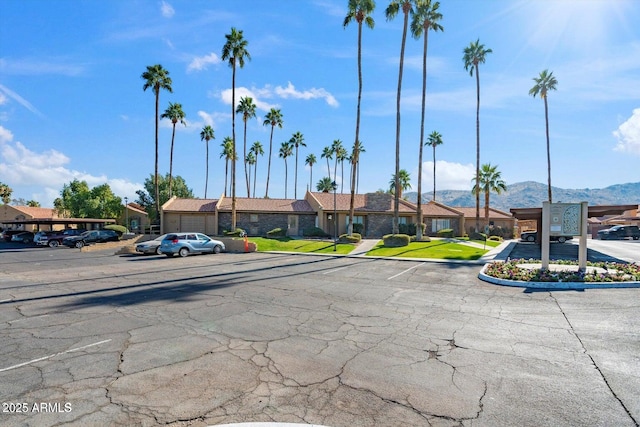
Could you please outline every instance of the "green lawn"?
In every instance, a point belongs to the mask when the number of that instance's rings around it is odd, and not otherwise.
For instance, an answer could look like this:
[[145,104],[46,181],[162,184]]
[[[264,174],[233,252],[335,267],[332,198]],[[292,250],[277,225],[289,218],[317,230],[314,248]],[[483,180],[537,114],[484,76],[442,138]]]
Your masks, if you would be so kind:
[[489,251],[472,247],[462,244],[447,242],[443,240],[435,240],[430,242],[412,242],[407,246],[395,248],[390,248],[384,247],[382,241],[373,249],[366,254],[368,256],[406,257],[441,259],[464,260],[476,260]]
[[286,238],[276,239],[271,239],[259,237],[253,237],[248,240],[256,243],[258,252],[275,251],[311,253],[325,253],[348,254],[354,249],[355,245],[351,244],[344,244],[338,243],[334,253],[334,246],[333,242],[313,240],[306,240]]

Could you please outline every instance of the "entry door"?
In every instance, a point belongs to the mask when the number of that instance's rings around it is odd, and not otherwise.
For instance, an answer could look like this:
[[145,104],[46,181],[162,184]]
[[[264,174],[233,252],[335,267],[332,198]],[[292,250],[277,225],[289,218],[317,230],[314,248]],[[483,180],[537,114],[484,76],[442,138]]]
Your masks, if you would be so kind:
[[298,216],[296,215],[288,215],[288,234],[291,236],[297,236],[298,234]]

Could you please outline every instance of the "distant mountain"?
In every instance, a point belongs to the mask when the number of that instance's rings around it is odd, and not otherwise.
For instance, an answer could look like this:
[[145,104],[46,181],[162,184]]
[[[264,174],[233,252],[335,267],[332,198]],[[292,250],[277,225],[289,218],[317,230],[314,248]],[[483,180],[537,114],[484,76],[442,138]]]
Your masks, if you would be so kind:
[[[564,189],[552,186],[552,196],[554,202],[579,202],[586,201],[591,205],[608,205],[629,204],[640,205],[640,182],[613,185],[602,189]],[[531,181],[509,184],[506,191],[499,195],[491,192],[490,199],[490,207],[507,212],[512,208],[542,207],[542,201],[547,201],[547,185]],[[436,194],[436,200],[448,206],[475,207],[475,197],[470,191],[458,190],[438,190]],[[417,192],[403,193],[410,202],[417,202]],[[423,203],[430,201],[432,197],[432,192],[423,193]],[[480,201],[481,207],[484,206],[484,195],[481,195]]]

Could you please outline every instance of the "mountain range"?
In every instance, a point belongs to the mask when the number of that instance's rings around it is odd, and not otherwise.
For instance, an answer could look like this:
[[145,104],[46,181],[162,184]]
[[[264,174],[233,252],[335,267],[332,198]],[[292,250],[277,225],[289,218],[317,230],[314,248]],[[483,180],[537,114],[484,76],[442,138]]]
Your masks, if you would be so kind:
[[[587,201],[589,205],[612,205],[627,204],[640,205],[640,182],[634,183],[618,184],[599,189],[564,189],[552,186],[552,197],[554,202],[578,202]],[[490,207],[507,212],[512,208],[542,207],[542,202],[548,199],[547,185],[532,181],[509,184],[506,191],[500,194],[490,193]],[[436,201],[452,207],[475,207],[475,197],[470,191],[460,190],[436,190]],[[412,202],[417,202],[417,192],[406,192],[403,197]],[[432,199],[432,192],[422,193],[422,202],[426,203]],[[480,194],[480,206],[484,207],[484,194]]]

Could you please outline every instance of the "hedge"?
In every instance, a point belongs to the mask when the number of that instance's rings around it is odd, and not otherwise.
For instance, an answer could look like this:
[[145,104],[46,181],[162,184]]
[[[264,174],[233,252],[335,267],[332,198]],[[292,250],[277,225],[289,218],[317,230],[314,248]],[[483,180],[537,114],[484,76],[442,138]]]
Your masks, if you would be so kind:
[[303,236],[306,237],[314,237],[327,238],[331,236],[322,229],[318,227],[310,227],[303,230]]
[[408,246],[411,240],[410,236],[406,234],[391,234],[383,236],[383,240],[384,246],[389,247],[397,247]]
[[281,228],[276,228],[267,232],[267,237],[269,238],[273,238],[286,237],[288,231]]
[[437,232],[438,237],[447,238],[451,238],[455,237],[454,234],[454,230],[452,229],[442,229]]
[[350,236],[347,234],[343,234],[339,237],[338,242],[341,243],[359,243],[361,240],[361,235],[358,233],[354,232],[352,236]]

